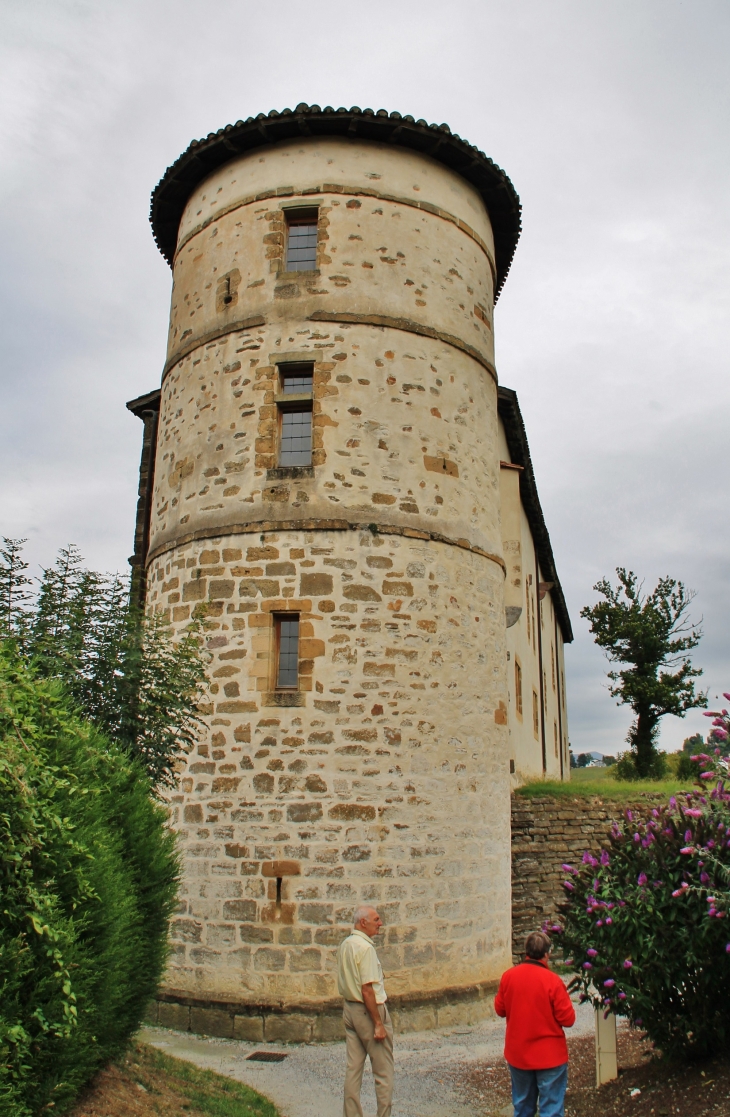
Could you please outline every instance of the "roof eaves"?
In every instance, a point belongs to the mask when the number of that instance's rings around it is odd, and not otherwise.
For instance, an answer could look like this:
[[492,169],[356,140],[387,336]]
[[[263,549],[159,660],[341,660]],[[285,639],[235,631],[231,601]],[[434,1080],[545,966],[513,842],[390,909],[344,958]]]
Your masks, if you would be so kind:
[[144,394],[126,403],[126,408],[136,416],[140,419],[145,411],[159,411],[160,407],[161,390],[159,388]]
[[428,124],[425,120],[384,110],[361,109],[356,106],[349,109],[300,104],[293,110],[273,111],[239,121],[190,144],[186,151],[168,168],[152,194],[150,218],[156,243],[166,260],[172,265],[180,220],[188,199],[196,185],[219,167],[255,148],[306,135],[318,136],[331,135],[389,143],[419,151],[444,164],[470,182],[479,190],[489,214],[494,236],[497,273],[496,301],[507,276],[521,231],[521,207],[519,197],[505,172],[480,150],[452,132],[448,125]]

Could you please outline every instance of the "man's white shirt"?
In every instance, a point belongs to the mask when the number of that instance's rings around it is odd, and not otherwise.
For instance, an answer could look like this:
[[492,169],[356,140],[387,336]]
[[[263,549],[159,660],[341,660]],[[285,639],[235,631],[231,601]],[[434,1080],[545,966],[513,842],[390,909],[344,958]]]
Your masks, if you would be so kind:
[[338,991],[345,1000],[363,1002],[362,986],[371,983],[377,1004],[384,1004],[387,999],[384,987],[382,968],[372,938],[356,928],[339,946],[337,956]]

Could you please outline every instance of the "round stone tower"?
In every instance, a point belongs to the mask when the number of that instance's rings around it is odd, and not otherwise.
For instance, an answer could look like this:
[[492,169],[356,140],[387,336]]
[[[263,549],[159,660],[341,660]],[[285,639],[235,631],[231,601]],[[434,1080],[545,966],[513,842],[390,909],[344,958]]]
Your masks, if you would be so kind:
[[335,953],[359,902],[376,904],[387,926],[380,951],[394,1015],[412,1027],[435,1026],[484,1014],[500,973],[510,962],[510,842],[504,578],[500,523],[497,381],[494,365],[493,305],[519,235],[519,202],[508,179],[490,160],[448,130],[394,114],[301,107],[236,124],[192,145],[164,177],[153,195],[152,227],[174,274],[167,361],[163,373],[146,554],[148,608],[166,611],[177,628],[205,616],[210,657],[209,732],[185,762],[173,810],[184,862],[181,910],[173,925],[173,954],[156,1018],[163,1023],[245,1038],[323,1039],[338,1032]]

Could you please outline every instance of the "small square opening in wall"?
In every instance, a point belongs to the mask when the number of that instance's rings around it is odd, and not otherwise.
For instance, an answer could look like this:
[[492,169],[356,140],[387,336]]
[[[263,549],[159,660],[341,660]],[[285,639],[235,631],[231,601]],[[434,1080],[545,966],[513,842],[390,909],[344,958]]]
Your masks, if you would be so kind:
[[279,365],[279,373],[281,384],[281,390],[284,395],[311,393],[313,389],[313,364],[309,363]]
[[298,614],[275,615],[275,685],[277,690],[285,690],[296,691],[298,687],[299,649],[299,618]]
[[286,271],[316,271],[317,258],[318,208],[313,208],[289,210],[286,214],[287,234]]

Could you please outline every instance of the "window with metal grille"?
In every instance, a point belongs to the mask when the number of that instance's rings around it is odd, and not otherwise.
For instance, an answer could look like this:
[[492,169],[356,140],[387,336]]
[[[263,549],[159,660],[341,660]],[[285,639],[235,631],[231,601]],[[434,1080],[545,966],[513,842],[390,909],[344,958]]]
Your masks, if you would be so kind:
[[312,413],[310,408],[306,410],[283,410],[281,416],[281,426],[279,464],[283,466],[307,466],[311,464],[312,437]]
[[[279,446],[279,466],[310,466],[312,461],[312,414],[313,364],[291,364],[279,366],[279,371],[281,394],[278,402],[280,417]],[[287,402],[287,397],[291,397],[291,402]]]
[[313,386],[313,368],[311,364],[282,366],[280,370],[280,374],[282,385],[282,393],[287,394],[294,394],[311,393]]
[[290,211],[287,215],[287,242],[286,271],[305,271],[316,270],[317,262],[317,242],[318,210],[314,209]]
[[287,615],[275,617],[276,635],[276,689],[297,689],[298,685],[299,635],[299,615]]

